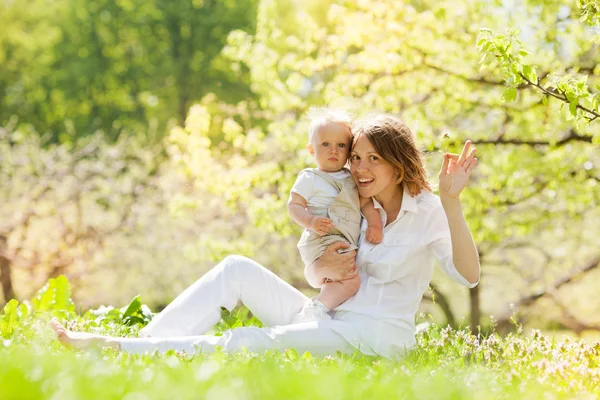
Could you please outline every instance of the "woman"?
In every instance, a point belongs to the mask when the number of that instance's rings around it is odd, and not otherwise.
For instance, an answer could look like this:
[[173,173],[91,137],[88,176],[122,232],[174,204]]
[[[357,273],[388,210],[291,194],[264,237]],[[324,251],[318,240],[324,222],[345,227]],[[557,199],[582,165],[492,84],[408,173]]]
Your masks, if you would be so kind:
[[[348,246],[336,242],[312,265],[306,268],[305,275],[312,286],[319,287],[327,276],[341,280],[360,275],[361,285],[356,295],[338,307],[331,320],[294,324],[289,324],[307,300],[306,296],[252,260],[238,256],[229,256],[182,293],[147,326],[140,331],[140,338],[115,338],[68,331],[54,319],[52,326],[63,344],[81,348],[96,344],[118,348],[131,353],[141,353],[154,350],[202,351],[209,352],[219,345],[226,351],[236,351],[245,347],[251,351],[292,348],[300,352],[308,351],[314,354],[353,353],[358,349],[365,354],[396,358],[415,345],[414,317],[423,294],[431,279],[435,258],[449,276],[465,286],[472,287],[478,283],[480,270],[478,254],[462,212],[459,195],[468,182],[471,172],[477,163],[474,149],[470,151],[470,142],[466,143],[461,155],[445,154],[439,178],[440,197],[433,195],[426,177],[423,155],[417,150],[412,133],[400,119],[387,115],[380,115],[358,124],[355,128],[350,163],[351,173],[363,197],[373,197],[375,206],[380,212],[384,228],[383,242],[377,246],[367,243],[361,234],[358,252],[338,254],[337,250]],[[264,324],[265,328],[245,327],[227,331],[221,336],[202,335],[220,320],[220,307],[231,310],[240,299]]]

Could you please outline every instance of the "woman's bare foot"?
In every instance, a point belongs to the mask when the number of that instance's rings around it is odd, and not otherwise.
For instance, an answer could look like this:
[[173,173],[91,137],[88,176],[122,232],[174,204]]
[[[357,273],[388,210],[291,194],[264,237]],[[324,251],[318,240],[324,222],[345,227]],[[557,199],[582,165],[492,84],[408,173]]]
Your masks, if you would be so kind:
[[89,333],[83,332],[75,332],[68,330],[55,318],[50,321],[50,325],[57,335],[58,340],[67,347],[78,349],[86,349],[92,347],[108,347],[116,349],[120,348],[118,342],[113,338]]

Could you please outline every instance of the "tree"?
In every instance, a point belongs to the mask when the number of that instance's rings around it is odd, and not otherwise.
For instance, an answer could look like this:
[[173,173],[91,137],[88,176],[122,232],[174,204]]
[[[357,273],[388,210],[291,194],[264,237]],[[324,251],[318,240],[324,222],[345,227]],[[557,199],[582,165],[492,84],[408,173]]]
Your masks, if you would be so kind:
[[160,160],[152,149],[143,149],[135,139],[124,138],[112,145],[106,144],[100,136],[78,141],[73,149],[66,145],[49,145],[36,135],[2,129],[0,133],[0,156],[3,161],[0,169],[1,201],[3,205],[0,215],[0,280],[6,302],[16,296],[12,275],[18,269],[28,271],[31,282],[41,284],[62,274],[73,274],[72,268],[75,264],[84,269],[106,240],[117,233],[134,229],[136,220],[136,204],[140,197],[149,195],[154,189],[153,177],[157,171]]
[[[561,106],[569,105],[566,121],[574,121],[575,128],[555,145],[563,145],[571,141],[584,141],[594,144],[600,143],[600,135],[581,135],[577,131],[581,126],[592,125],[600,116],[600,83],[595,84],[596,92],[587,83],[597,81],[598,71],[593,66],[597,64],[594,55],[600,42],[600,34],[596,31],[590,40],[595,45],[583,48],[579,62],[574,65],[554,63],[552,72],[549,68],[538,77],[537,66],[526,60],[530,52],[525,49],[523,43],[518,37],[518,30],[512,30],[504,34],[494,34],[490,29],[482,29],[477,46],[485,53],[481,61],[484,67],[491,64],[504,75],[504,82],[507,87],[502,98],[508,101],[515,101],[517,97],[517,90],[524,88],[532,90],[540,94],[542,103],[546,105],[549,100],[562,102]],[[562,315],[561,322],[570,329],[579,334],[586,329],[600,330],[600,325],[586,322],[576,316],[564,303],[558,294],[558,290],[582,275],[594,270],[600,263],[600,255],[596,252],[589,256],[584,265],[575,268],[546,286],[534,292],[522,295],[515,303],[522,308],[532,305],[540,299],[548,296],[560,310]],[[581,13],[578,21],[585,22],[591,27],[600,28],[600,7],[596,0],[581,0],[577,3]],[[597,186],[594,182],[600,182],[600,176],[593,174],[582,173],[588,177],[592,187]],[[512,317],[504,314],[498,322],[501,329],[511,321]],[[588,161],[583,164],[583,170],[592,170],[594,164]],[[577,170],[566,174],[569,178],[577,175]],[[529,57],[535,63],[536,55]]]
[[114,140],[123,132],[143,132],[156,142],[173,122],[182,122],[190,105],[209,92],[217,94],[222,101],[236,102],[251,96],[244,69],[233,70],[220,54],[230,30],[237,29],[253,32],[256,1],[200,0],[177,2],[129,0],[123,1],[62,0],[58,1],[36,0],[32,2],[4,2],[0,7],[0,21],[4,27],[0,37],[0,57],[4,67],[0,77],[0,126],[5,126],[11,118],[17,118],[20,125],[31,125],[38,132],[51,134],[51,141],[74,141],[79,136],[91,135],[97,130],[103,131],[108,138]]

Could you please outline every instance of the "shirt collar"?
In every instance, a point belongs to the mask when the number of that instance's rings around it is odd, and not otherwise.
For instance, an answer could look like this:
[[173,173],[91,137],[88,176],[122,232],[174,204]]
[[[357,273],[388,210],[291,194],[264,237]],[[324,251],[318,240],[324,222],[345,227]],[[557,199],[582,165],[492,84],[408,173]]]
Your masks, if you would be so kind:
[[[416,198],[410,195],[406,188],[403,192],[403,196],[402,203],[400,211],[404,211],[411,212],[417,214],[418,212],[418,206]],[[372,200],[376,209],[383,209],[380,203],[373,197]]]

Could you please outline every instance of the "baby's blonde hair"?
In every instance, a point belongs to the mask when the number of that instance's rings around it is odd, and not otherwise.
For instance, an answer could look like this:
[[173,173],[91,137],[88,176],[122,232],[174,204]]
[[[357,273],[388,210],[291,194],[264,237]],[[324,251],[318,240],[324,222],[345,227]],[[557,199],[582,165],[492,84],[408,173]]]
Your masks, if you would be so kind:
[[308,141],[311,142],[314,135],[320,128],[330,123],[337,123],[346,126],[351,132],[352,124],[352,118],[350,114],[343,110],[334,108],[322,107],[319,108],[313,107],[308,110],[307,116],[311,121],[308,133]]

